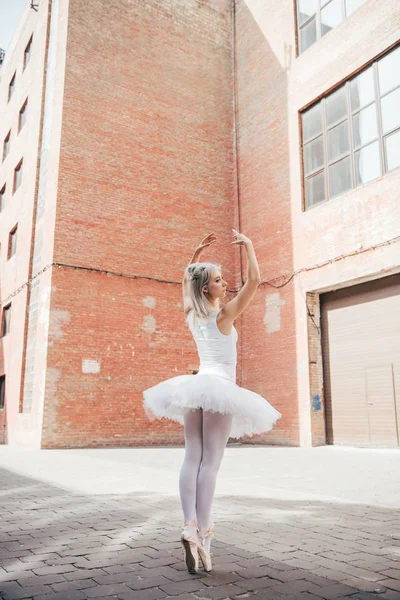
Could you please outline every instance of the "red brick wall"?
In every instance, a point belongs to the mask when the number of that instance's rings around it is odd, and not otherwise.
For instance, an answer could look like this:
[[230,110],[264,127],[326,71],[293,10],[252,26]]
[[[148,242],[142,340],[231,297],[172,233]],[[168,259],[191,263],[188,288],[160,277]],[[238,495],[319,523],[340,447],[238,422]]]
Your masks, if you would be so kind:
[[[214,230],[221,241],[205,258],[221,262],[230,287],[235,287],[235,249],[229,245],[234,213],[232,71],[230,2],[218,1],[201,4],[174,2],[134,2],[115,0],[106,2],[70,0],[67,57],[55,247],[55,262],[100,270],[55,269],[52,292],[48,365],[42,447],[175,443],[182,440],[181,428],[165,421],[149,423],[142,409],[141,390],[173,376],[185,373],[197,366],[196,348],[182,317],[180,280],[196,243],[205,235]],[[82,373],[82,360],[92,360],[100,364],[100,373]],[[107,274],[101,271],[141,275],[138,280]]]
[[[43,429],[43,446],[98,446],[181,442],[180,429],[168,421],[154,421],[151,425],[142,409],[142,390],[162,380],[176,375],[190,372],[190,367],[196,363],[196,349],[183,323],[178,286],[132,279],[60,268],[55,268],[53,278],[53,290],[50,324],[47,382]],[[84,372],[84,361],[91,361],[92,372]],[[150,298],[154,299],[154,309]]]
[[[260,4],[241,0],[236,3],[237,56],[238,131],[239,141],[239,193],[243,230],[253,237],[263,281],[279,277],[274,283],[280,285],[286,283],[286,275],[293,271],[290,194],[287,88],[286,47],[294,33],[290,26],[293,4],[289,2]],[[266,397],[284,415],[273,431],[252,440],[284,444],[298,444],[299,436],[296,373],[296,351],[293,280],[278,289],[266,284],[261,286],[252,307],[243,316],[242,341],[242,384]],[[280,32],[278,42],[273,45],[276,40],[275,30]]]

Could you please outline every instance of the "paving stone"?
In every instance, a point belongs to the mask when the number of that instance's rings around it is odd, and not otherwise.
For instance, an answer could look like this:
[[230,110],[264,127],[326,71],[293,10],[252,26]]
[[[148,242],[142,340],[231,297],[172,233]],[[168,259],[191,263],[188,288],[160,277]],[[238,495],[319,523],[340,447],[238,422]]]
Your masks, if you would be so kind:
[[332,584],[327,586],[319,587],[317,591],[315,592],[325,600],[334,600],[348,596],[357,592],[357,589],[351,587],[340,583]]
[[[34,600],[86,600],[87,596],[83,594],[83,593],[79,591],[57,592],[53,592],[49,589],[47,595],[33,596]],[[97,597],[96,600],[100,600]]]
[[206,588],[206,586],[198,580],[191,581],[187,581],[172,583],[162,584],[159,586],[166,594],[171,596],[176,595],[183,593],[190,592],[197,592],[198,590],[202,590]]
[[57,592],[63,592],[73,590],[85,590],[86,588],[98,586],[96,582],[90,579],[81,579],[83,580],[67,581],[60,583],[50,585],[52,589]]
[[[167,600],[201,600],[202,597],[197,595],[197,594],[192,593],[194,594],[188,593],[190,594],[182,594],[178,596],[167,596],[166,598],[165,593],[163,597]],[[225,599],[223,600],[229,600],[229,598]]]
[[271,590],[274,590],[279,593],[287,595],[298,593],[305,591],[313,591],[318,587],[311,582],[304,580],[297,580],[299,581],[294,581],[282,583],[271,588]]
[[286,596],[273,589],[265,589],[260,592],[257,591],[246,593],[231,597],[234,600],[277,600],[281,598],[285,600]]
[[392,579],[385,579],[379,582],[379,583],[384,586],[390,589],[400,592],[400,580]]
[[321,596],[317,596],[314,594],[307,592],[299,592],[301,593],[296,593],[292,595],[284,596],[283,599],[286,600],[321,600]]
[[235,585],[247,591],[261,590],[264,589],[277,586],[277,582],[275,579],[271,579],[267,577],[262,578],[252,579],[244,579],[236,582]]
[[399,600],[399,596],[400,598],[398,591],[390,590],[388,590],[382,594],[379,594],[379,596],[377,596],[377,599],[382,600]]
[[264,567],[254,567],[247,569],[236,569],[236,573],[242,577],[246,579],[252,579],[260,577],[268,577],[272,569],[268,565]]
[[225,585],[207,588],[202,589],[196,592],[199,597],[212,600],[222,600],[226,598],[242,592],[241,588],[233,584],[228,584],[230,585]]
[[374,594],[366,592],[359,592],[354,595],[350,596],[351,600],[378,600],[382,598],[382,594]]
[[381,582],[362,580],[358,578],[349,578],[342,581],[343,584],[356,588],[358,590],[368,592],[383,593],[387,588],[380,583]]
[[127,593],[119,594],[118,597],[119,600],[165,600],[166,597],[165,592],[158,588],[153,588],[145,590],[131,590]]
[[85,579],[92,579],[98,576],[104,575],[107,573],[101,569],[77,569],[73,571],[62,574],[65,578],[65,579],[69,581]]
[[[56,584],[61,582],[65,582],[65,577],[61,574],[52,574],[48,575],[25,576],[19,580],[18,578],[18,583],[23,587],[29,588],[30,586],[47,585],[51,585]],[[30,575],[34,575],[31,572]]]
[[100,585],[88,588],[85,591],[86,596],[89,598],[96,598],[99,596],[117,596],[121,594],[129,592],[129,587],[123,584],[110,584],[108,585]]
[[69,565],[58,565],[54,566],[50,566],[35,568],[34,566],[32,569],[33,573],[40,575],[57,574],[61,574],[71,572],[75,572],[76,570],[75,566]]
[[216,572],[215,569],[210,573],[202,572],[203,580],[204,583],[209,586],[224,585],[236,582],[241,580],[239,576],[235,573],[227,572]]
[[[140,577],[135,581],[131,578],[128,583],[127,582],[128,587],[133,590],[141,590],[148,589],[154,587],[161,587],[163,584],[168,585],[166,584],[174,585],[166,578],[155,573],[153,575],[149,574],[149,577],[145,578],[144,577]],[[186,583],[185,581],[181,583]]]
[[[18,590],[4,594],[4,599],[7,600],[9,598],[13,600],[18,600],[46,594],[49,592],[49,587],[42,585],[32,586],[26,588],[22,587]],[[1,583],[0,588],[1,590]]]

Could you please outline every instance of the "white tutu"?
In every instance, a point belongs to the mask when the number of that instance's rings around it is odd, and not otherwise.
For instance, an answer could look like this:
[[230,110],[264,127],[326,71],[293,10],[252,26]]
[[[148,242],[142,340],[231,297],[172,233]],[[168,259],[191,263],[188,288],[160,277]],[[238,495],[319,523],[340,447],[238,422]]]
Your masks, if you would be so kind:
[[282,415],[262,397],[256,393],[241,387],[228,378],[206,373],[199,373],[195,375],[183,375],[171,378],[143,391],[145,411],[150,419],[165,417],[183,424],[185,413],[191,410],[201,408],[206,411],[228,414],[232,414],[233,418],[230,437],[237,438],[268,432]]

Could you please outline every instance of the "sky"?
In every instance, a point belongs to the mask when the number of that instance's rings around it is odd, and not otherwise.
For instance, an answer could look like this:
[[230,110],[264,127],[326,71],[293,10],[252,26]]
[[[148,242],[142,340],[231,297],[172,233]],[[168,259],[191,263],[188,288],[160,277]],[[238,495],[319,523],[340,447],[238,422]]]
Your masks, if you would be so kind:
[[6,51],[17,27],[25,7],[29,0],[0,0],[0,47]]

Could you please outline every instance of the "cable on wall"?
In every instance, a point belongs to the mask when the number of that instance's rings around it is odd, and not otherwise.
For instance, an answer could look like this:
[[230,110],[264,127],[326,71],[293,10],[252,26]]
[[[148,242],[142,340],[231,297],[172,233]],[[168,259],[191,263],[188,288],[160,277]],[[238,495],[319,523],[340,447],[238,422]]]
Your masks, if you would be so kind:
[[[400,235],[383,242],[374,245],[334,257],[336,258],[329,259],[321,263],[317,263],[309,267],[303,267],[289,274],[283,274],[270,279],[261,281],[260,286],[267,285],[278,289],[284,287],[289,284],[292,279],[302,273],[312,271],[340,261],[353,256],[363,254],[384,246],[392,245],[400,241]],[[5,304],[30,284],[51,267],[65,268],[92,272],[130,279],[139,279],[180,286],[183,282],[158,278],[137,274],[132,274],[78,265],[73,265],[65,263],[53,262],[45,266],[34,276],[22,285],[5,299],[1,301],[1,305]],[[232,293],[237,293],[240,289],[227,289]],[[273,283],[283,279],[283,283]]]

